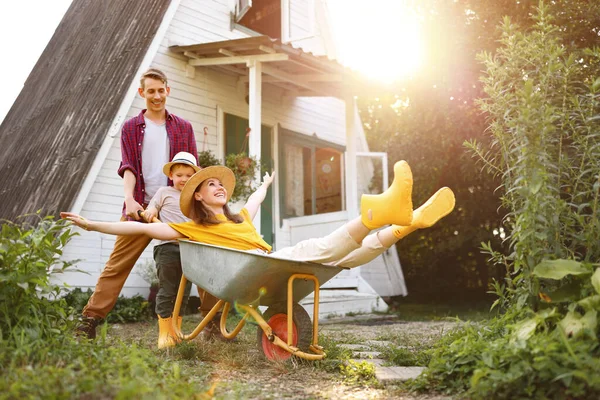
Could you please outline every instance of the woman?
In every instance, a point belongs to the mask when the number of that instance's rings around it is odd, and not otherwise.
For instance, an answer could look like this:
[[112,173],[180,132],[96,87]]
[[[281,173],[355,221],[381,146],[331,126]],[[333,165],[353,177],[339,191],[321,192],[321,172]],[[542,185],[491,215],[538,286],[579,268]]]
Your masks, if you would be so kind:
[[[101,222],[89,221],[79,215],[63,212],[62,217],[85,229],[115,235],[135,235],[144,234],[160,240],[186,239],[230,248],[268,253],[275,257],[300,261],[309,261],[349,268],[356,267],[369,262],[406,235],[418,229],[431,226],[444,216],[451,212],[455,203],[454,195],[449,188],[442,188],[413,213],[411,196],[412,192],[412,173],[406,161],[398,161],[394,167],[394,181],[386,191],[379,195],[363,195],[361,199],[361,216],[352,220],[325,237],[305,240],[295,245],[270,253],[272,247],[264,241],[253,226],[252,221],[265,197],[275,175],[265,174],[262,184],[249,198],[239,215],[232,213],[227,204],[235,186],[235,177],[231,170],[222,166],[212,166],[199,171],[190,178],[183,189],[180,199],[181,211],[193,221],[182,223],[162,223],[142,224],[135,222]],[[368,235],[371,230],[391,224],[391,226],[372,235]]]

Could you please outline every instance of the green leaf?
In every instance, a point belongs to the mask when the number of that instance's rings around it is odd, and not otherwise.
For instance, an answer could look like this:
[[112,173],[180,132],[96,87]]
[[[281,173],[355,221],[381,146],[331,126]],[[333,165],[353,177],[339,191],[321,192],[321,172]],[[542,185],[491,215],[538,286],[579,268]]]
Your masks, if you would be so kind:
[[595,331],[597,324],[597,310],[589,310],[582,318],[578,313],[573,311],[569,311],[563,320],[560,321],[558,325],[567,336],[568,337],[579,337],[586,329],[590,330]]
[[595,295],[584,298],[577,303],[587,311],[589,310],[600,309],[600,295]]
[[555,303],[568,302],[575,301],[580,298],[581,291],[582,285],[582,281],[578,280],[565,284],[554,290],[548,292],[544,294],[550,298],[550,302]]
[[598,91],[599,88],[600,90],[600,77],[596,79],[592,85],[592,88],[594,92]]
[[556,260],[544,260],[535,267],[532,274],[541,278],[559,280],[568,275],[582,275],[589,274],[590,270],[586,268],[579,262],[573,260],[561,259]]
[[600,268],[597,268],[591,278],[591,282],[596,291],[596,292],[600,294]]
[[516,325],[513,337],[518,340],[526,340],[534,334],[538,324],[538,320],[533,318],[521,322]]

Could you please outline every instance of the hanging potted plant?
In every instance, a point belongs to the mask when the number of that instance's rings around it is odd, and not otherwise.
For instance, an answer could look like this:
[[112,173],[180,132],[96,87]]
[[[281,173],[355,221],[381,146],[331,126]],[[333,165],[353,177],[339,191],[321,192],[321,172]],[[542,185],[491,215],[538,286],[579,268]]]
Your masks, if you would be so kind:
[[233,193],[230,199],[234,202],[241,200],[245,200],[254,192],[255,188],[253,184],[259,167],[258,159],[250,157],[247,153],[249,138],[251,132],[251,128],[247,127],[245,137],[239,153],[233,153],[226,156],[225,165],[233,171],[236,178],[236,185]]
[[236,179],[236,185],[233,193],[230,199],[234,202],[241,200],[246,200],[255,190],[254,180],[259,167],[259,164],[255,157],[250,157],[244,152],[240,153],[234,153],[227,155],[225,165],[233,171]]

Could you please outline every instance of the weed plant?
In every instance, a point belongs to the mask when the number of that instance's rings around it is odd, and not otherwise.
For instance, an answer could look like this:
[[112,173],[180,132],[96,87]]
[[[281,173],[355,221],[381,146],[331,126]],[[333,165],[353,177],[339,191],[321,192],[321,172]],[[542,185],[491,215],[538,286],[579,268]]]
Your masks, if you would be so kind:
[[544,3],[540,2],[534,16],[535,22],[530,30],[522,31],[508,19],[504,20],[500,45],[495,54],[482,54],[480,58],[485,66],[485,74],[482,80],[487,97],[478,103],[488,117],[491,147],[485,148],[475,141],[467,144],[487,170],[502,180],[503,207],[509,211],[504,222],[509,228],[510,254],[501,254],[485,243],[482,249],[490,255],[490,261],[506,267],[506,279],[495,283],[493,288],[499,299],[493,304],[506,312],[486,323],[466,326],[450,334],[434,348],[427,375],[413,383],[413,388],[433,388],[452,393],[466,391],[471,399],[566,399],[600,398],[600,357],[597,314],[600,309],[600,271],[597,267],[600,256],[600,129],[600,49],[580,50],[561,41],[563,33],[555,27]]

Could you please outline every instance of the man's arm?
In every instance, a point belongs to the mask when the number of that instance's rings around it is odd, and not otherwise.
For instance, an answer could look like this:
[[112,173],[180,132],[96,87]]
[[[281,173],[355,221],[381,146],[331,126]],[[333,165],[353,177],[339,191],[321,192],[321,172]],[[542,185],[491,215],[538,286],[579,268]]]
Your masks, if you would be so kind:
[[136,182],[136,178],[134,174],[131,170],[128,169],[124,171],[123,180],[124,178],[124,192],[126,211],[126,215],[135,219],[139,220],[138,212],[139,210],[143,211],[143,207],[135,200],[134,195],[134,190]]

